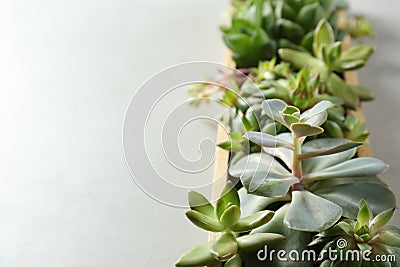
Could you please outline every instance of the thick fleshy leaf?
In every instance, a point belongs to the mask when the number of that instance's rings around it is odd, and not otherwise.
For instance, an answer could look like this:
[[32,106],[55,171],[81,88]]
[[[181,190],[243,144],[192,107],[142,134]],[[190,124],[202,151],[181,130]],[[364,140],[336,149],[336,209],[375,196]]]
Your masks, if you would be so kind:
[[334,73],[333,72],[327,82],[327,86],[332,95],[339,97],[344,100],[345,104],[351,108],[356,109],[360,106],[360,101],[358,95],[347,85],[345,81],[336,74]]
[[398,235],[393,235],[389,233],[383,232],[381,232],[379,238],[379,242],[380,242],[386,245],[394,247],[400,247],[400,236]]
[[334,107],[333,103],[325,100],[320,102],[315,105],[310,109],[301,114],[300,118],[302,122],[304,122],[312,117],[316,116],[324,112],[328,109]]
[[235,164],[230,167],[230,174],[235,177],[240,177],[243,184],[249,193],[264,196],[280,196],[285,195],[291,185],[297,182],[298,180],[270,155],[263,153],[254,153],[241,159]]
[[184,267],[203,266],[211,264],[218,262],[213,256],[210,251],[211,248],[213,244],[213,242],[209,242],[198,246],[194,248],[188,252],[179,259],[175,265],[177,267]]
[[226,204],[231,203],[234,205],[241,207],[240,206],[240,200],[237,191],[235,187],[232,183],[231,181],[227,181],[227,182],[220,195],[220,197]]
[[238,249],[238,245],[234,236],[230,233],[224,233],[224,234],[220,236],[218,240],[214,243],[210,250],[211,254],[219,261],[225,261],[231,258],[232,257],[237,253]]
[[352,226],[348,223],[344,221],[342,221],[338,223],[337,226],[338,227],[344,231],[347,235],[352,236],[354,234],[354,230]]
[[[306,174],[312,172],[317,172],[330,167],[349,160],[354,156],[356,152],[355,148],[349,150],[334,154],[312,158],[303,161],[303,173]],[[324,138],[322,139],[318,139],[307,142],[302,146],[302,151],[306,152],[323,147],[337,146],[348,141],[345,139],[340,139]]]
[[281,113],[287,106],[287,104],[283,101],[279,99],[270,99],[263,101],[262,106],[263,110],[267,116],[276,121],[284,125],[286,125],[286,123]]
[[373,219],[370,223],[370,226],[373,226],[374,230],[377,231],[379,230],[389,222],[393,216],[395,211],[395,209],[394,208],[382,212],[380,213],[375,217]]
[[240,255],[238,254],[235,255],[235,256],[230,259],[226,262],[225,261],[224,267],[242,267],[242,260]]
[[372,176],[370,177],[349,177],[339,178],[320,180],[312,184],[309,188],[312,193],[313,190],[320,189],[325,187],[329,187],[341,185],[355,183],[375,183],[387,188],[388,186],[377,176]]
[[[282,160],[286,165],[288,167],[291,169],[293,164],[292,165],[293,159],[293,151],[289,149],[283,147],[277,148],[271,148],[263,147],[263,150],[267,153]],[[292,144],[293,140],[291,133],[283,133],[276,136],[280,139],[283,140]]]
[[312,136],[320,134],[324,131],[323,128],[316,126],[312,126],[308,124],[302,123],[295,123],[290,126],[290,128],[294,137],[297,138],[309,136]]
[[257,171],[248,176],[248,173],[242,176],[241,180],[244,186],[250,194],[261,196],[270,197],[280,197],[285,195],[289,190],[290,186],[299,182],[298,178],[291,175],[284,177],[271,171],[267,173],[263,171],[259,172]]
[[243,137],[263,147],[275,148],[279,147],[283,147],[288,148],[293,150],[293,145],[290,143],[280,139],[276,136],[270,135],[265,133],[257,132],[247,132]]
[[[362,145],[362,143],[358,142],[354,142],[350,140],[342,139],[338,139],[334,138],[336,139],[318,139],[321,140],[325,140],[325,142],[323,141],[317,142],[319,143],[314,143],[314,147],[309,150],[307,149],[311,147],[310,146],[306,146],[304,150],[303,148],[303,153],[298,156],[299,161],[300,160],[304,160],[309,158],[314,157],[339,153]],[[320,145],[324,144],[325,146],[316,147],[317,144],[321,144]]]
[[208,200],[201,194],[197,192],[193,191],[189,191],[188,196],[189,204],[191,208],[191,209],[199,212],[212,218],[214,218],[214,208]]
[[281,243],[286,239],[283,235],[274,233],[252,233],[254,234],[245,235],[241,237],[237,238],[238,246],[239,244],[239,249],[244,250],[252,251],[257,250],[264,247],[266,244],[268,247],[277,245]]
[[247,173],[262,172],[260,171],[268,172],[271,170],[283,176],[290,175],[290,174],[278,161],[274,159],[274,157],[265,153],[253,153],[245,157],[238,160],[236,164],[231,165],[229,171],[230,174],[235,177],[239,177],[244,174]]
[[328,116],[327,112],[323,112],[319,114],[309,118],[304,121],[304,123],[311,124],[309,125],[315,126],[319,126],[321,125],[327,120]]
[[374,98],[374,96],[372,92],[366,88],[363,87],[359,85],[349,84],[348,85],[350,88],[351,86],[352,91],[356,93],[362,101],[366,101],[373,100]]
[[266,210],[267,211],[261,211],[247,217],[241,219],[235,224],[230,227],[231,230],[235,232],[246,232],[252,230],[261,226],[270,221],[273,216],[274,216],[274,212]]
[[188,219],[194,224],[199,227],[205,230],[213,232],[220,232],[224,230],[224,226],[220,224],[217,220],[207,216],[197,211],[193,210],[187,210],[185,214]]
[[288,210],[285,216],[285,222],[289,228],[301,231],[320,232],[329,228],[335,224],[340,218],[342,214],[342,208],[336,204],[307,191],[294,191],[292,194],[292,201]]
[[324,169],[320,171],[307,174],[303,176],[304,181],[309,182],[317,180],[324,179],[342,177],[359,177],[374,176],[381,173],[387,169],[387,165],[382,161],[378,159],[372,158],[364,157],[362,158],[358,158],[343,162],[328,168]]
[[373,214],[377,214],[383,211],[397,207],[396,206],[396,200],[393,192],[386,187],[375,183],[357,183],[353,184],[345,184],[329,187],[313,188],[313,193],[331,201],[342,207],[343,211],[343,216],[349,218],[356,218],[359,208],[358,204],[361,199],[363,199],[368,202],[373,213]]
[[347,61],[362,60],[367,61],[368,59],[374,51],[376,49],[372,46],[366,45],[354,45],[348,49],[342,52],[342,53],[339,60],[342,61]]
[[[305,232],[290,229],[284,222],[284,218],[290,204],[288,203],[278,209],[275,214],[273,218],[266,224],[252,231],[251,234],[256,233],[277,233],[285,236],[286,240],[280,244],[272,246],[268,246],[268,250],[274,249],[277,251],[281,250],[288,251],[303,251],[307,249],[307,245],[311,240],[311,233]],[[266,261],[261,264],[263,265],[255,265],[258,266],[287,267],[310,267],[314,266],[313,261],[291,261],[289,258],[288,261],[276,261],[270,262],[267,258]]]
[[251,215],[266,208],[271,204],[282,201],[287,201],[291,200],[289,196],[279,197],[262,197],[247,193],[246,188],[242,188],[238,190],[241,202],[241,215],[242,217],[246,217]]
[[344,61],[346,62],[340,61],[336,62],[333,68],[334,68],[334,70],[338,72],[342,72],[359,69],[365,65],[365,61],[363,60],[356,60],[352,61]]
[[222,224],[229,228],[230,226],[234,224],[240,219],[241,213],[240,209],[238,206],[234,205],[226,209],[224,212],[221,216],[220,220]]
[[286,48],[282,48],[284,49],[279,49],[278,52],[280,56],[283,60],[292,64],[296,69],[300,69],[307,65],[309,66],[311,71],[316,74],[320,74],[323,81],[324,80],[328,77],[328,75],[329,71],[323,62],[307,53],[294,50]]
[[367,203],[363,198],[361,201],[360,199],[360,209],[357,216],[357,222],[358,222],[362,225],[368,225],[373,215]]
[[318,24],[315,30],[314,34],[313,47],[313,51],[315,55],[319,58],[322,58],[321,51],[321,47],[323,46],[327,47],[335,42],[335,38],[333,30],[331,25],[324,19],[322,19]]

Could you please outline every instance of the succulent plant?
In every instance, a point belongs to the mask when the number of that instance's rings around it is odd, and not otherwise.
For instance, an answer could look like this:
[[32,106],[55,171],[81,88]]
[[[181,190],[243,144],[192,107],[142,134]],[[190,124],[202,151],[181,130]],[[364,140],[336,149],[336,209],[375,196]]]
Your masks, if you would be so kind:
[[[358,266],[398,266],[397,262],[400,260],[384,261],[380,263],[376,263],[377,255],[394,256],[400,256],[400,229],[394,226],[386,225],[392,217],[394,213],[394,208],[383,211],[374,217],[371,209],[366,201],[362,199],[359,206],[359,211],[356,220],[349,219],[340,221],[334,227],[316,235],[316,238],[309,244],[310,246],[323,245],[321,252],[321,266],[337,266],[340,262],[340,266],[347,266],[351,267]],[[347,258],[346,261],[338,259],[336,261],[329,259],[323,253],[329,248],[339,251],[343,251],[342,254],[345,255],[346,251],[359,251],[358,257]],[[364,252],[364,257],[361,256]]]
[[241,252],[257,250],[267,244],[273,245],[283,242],[285,238],[283,235],[271,233],[260,233],[242,236],[239,236],[239,233],[248,232],[263,225],[273,217],[274,212],[266,210],[258,212],[246,217],[241,217],[240,200],[238,193],[232,183],[228,182],[222,191],[215,207],[202,195],[193,191],[189,192],[189,202],[191,210],[187,211],[186,215],[189,220],[197,226],[208,231],[222,233],[216,241],[212,241],[193,248],[179,259],[175,266],[221,266],[221,262],[225,262],[225,266],[232,266],[230,267],[242,266]]
[[347,83],[338,75],[346,71],[358,69],[365,65],[366,62],[374,50],[374,46],[360,45],[356,45],[345,51],[342,51],[342,41],[335,41],[335,36],[332,26],[325,20],[321,20],[315,30],[312,44],[313,52],[313,56],[308,53],[287,48],[283,48],[279,50],[279,55],[286,61],[291,63],[294,68],[300,69],[306,65],[310,66],[312,72],[320,75],[321,81],[325,84],[327,92],[342,99],[348,107],[355,109],[359,107],[360,100],[368,100],[372,99],[372,95],[370,91],[360,86]]
[[317,135],[323,132],[323,128],[319,127],[325,122],[327,115],[326,110],[334,105],[328,101],[321,101],[312,108],[302,113],[295,106],[289,106],[281,100],[275,99],[263,101],[263,110],[269,117],[288,128],[291,132],[274,136],[258,132],[248,132],[244,137],[264,148],[262,153],[254,153],[242,158],[236,163],[230,166],[230,174],[241,179],[243,185],[249,194],[270,197],[281,197],[289,194],[292,200],[285,216],[285,223],[289,228],[301,231],[319,232],[327,229],[332,226],[343,216],[347,218],[355,218],[357,207],[352,200],[365,198],[373,204],[372,209],[375,213],[395,206],[395,198],[393,194],[381,180],[376,176],[386,169],[387,165],[378,159],[370,158],[353,158],[359,143],[344,139],[317,139],[304,142],[307,137]]
[[[359,109],[361,101],[372,100],[372,93],[364,87],[348,83],[344,80],[345,72],[355,70],[364,66],[374,50],[372,46],[356,45],[344,51],[342,40],[345,34],[360,37],[371,36],[371,25],[361,16],[350,22],[338,21],[337,10],[346,6],[343,0],[231,0],[233,6],[230,26],[221,28],[226,45],[231,49],[235,62],[241,73],[221,73],[220,87],[202,85],[191,89],[192,96],[198,99],[217,99],[230,108],[220,119],[228,127],[230,139],[218,145],[231,151],[234,156],[229,162],[229,174],[240,179],[242,187],[237,191],[229,181],[214,207],[204,196],[194,192],[189,193],[190,210],[185,214],[194,224],[205,230],[220,233],[218,239],[201,245],[188,252],[177,262],[176,266],[253,266],[291,267],[338,266],[362,267],[367,266],[400,266],[394,261],[370,262],[363,260],[339,260],[328,257],[323,252],[328,249],[337,249],[342,252],[354,250],[358,253],[371,252],[373,257],[380,255],[391,255],[400,256],[400,228],[385,225],[393,215],[396,202],[394,194],[378,176],[388,168],[383,161],[373,158],[356,156],[357,149],[368,136],[365,125],[351,109]],[[312,252],[321,257],[302,261],[290,259],[284,261],[265,257],[262,261],[258,256],[266,246],[274,251]],[[344,239],[347,247],[341,247]]]
[[[314,28],[321,19],[326,19],[336,26],[337,16],[336,10],[341,7],[339,1],[327,0],[250,0],[235,6],[238,7],[232,15],[231,25],[221,27],[225,44],[232,50],[234,59],[238,67],[252,67],[257,66],[258,62],[262,60],[267,60],[277,56],[277,52],[279,48],[293,48],[302,51],[307,51],[307,45],[312,37]],[[336,33],[339,38],[343,37],[344,31],[336,28]]]

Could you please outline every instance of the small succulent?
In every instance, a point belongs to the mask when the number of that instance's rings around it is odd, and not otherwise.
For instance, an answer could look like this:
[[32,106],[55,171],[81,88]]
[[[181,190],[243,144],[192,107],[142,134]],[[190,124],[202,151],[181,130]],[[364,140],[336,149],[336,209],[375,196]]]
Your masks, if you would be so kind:
[[248,232],[265,224],[273,218],[274,212],[268,210],[260,211],[249,216],[241,218],[240,199],[238,194],[232,183],[228,182],[222,191],[220,197],[217,201],[215,207],[202,195],[194,191],[189,192],[189,202],[191,210],[187,211],[186,215],[189,220],[197,226],[208,231],[222,233],[216,241],[212,241],[193,248],[179,259],[175,266],[221,266],[220,264],[224,262],[224,266],[241,267],[242,263],[241,253],[259,249],[265,245],[274,245],[283,242],[285,238],[283,235],[271,233],[260,233],[242,236],[239,236],[240,233]]
[[360,86],[346,83],[338,74],[342,73],[346,71],[358,69],[365,65],[366,62],[374,50],[374,46],[360,45],[356,45],[345,51],[342,51],[342,41],[335,41],[335,36],[332,26],[325,20],[321,20],[316,27],[312,44],[313,50],[313,56],[306,52],[302,52],[287,48],[283,48],[278,51],[281,58],[290,63],[296,68],[300,69],[306,65],[310,66],[311,71],[320,75],[322,82],[325,84],[327,92],[342,99],[348,107],[355,109],[359,107],[360,100],[368,100],[372,99],[372,95],[370,91]]
[[271,198],[289,195],[292,199],[285,217],[285,223],[289,228],[301,231],[319,232],[327,229],[334,225],[341,217],[352,218],[356,216],[357,207],[351,199],[367,199],[375,204],[373,211],[378,212],[395,206],[395,196],[377,176],[387,168],[386,164],[376,158],[358,158],[352,159],[356,151],[356,147],[362,144],[345,139],[317,139],[305,142],[306,137],[321,134],[324,130],[320,127],[325,121],[327,117],[326,110],[334,106],[330,101],[322,101],[303,113],[297,108],[277,99],[263,101],[263,110],[271,118],[289,129],[291,133],[285,133],[275,136],[259,132],[248,132],[245,137],[263,148],[262,153],[254,153],[242,158],[230,166],[230,174],[239,178],[249,194],[257,195]]
[[[249,0],[241,3],[232,15],[231,24],[230,26],[221,27],[225,44],[232,50],[234,59],[238,67],[252,67],[257,66],[258,62],[262,60],[267,60],[277,56],[277,52],[279,48],[291,48],[303,51],[307,51],[307,45],[312,38],[314,29],[320,19],[326,19],[336,26],[337,16],[336,10],[340,7],[339,1],[327,0],[316,1],[310,0],[281,0],[277,1],[267,0]],[[343,35],[344,31],[336,27],[335,32],[340,39]]]
[[373,265],[372,261],[374,261],[377,255],[389,255],[400,256],[400,229],[394,226],[386,225],[393,216],[395,209],[385,210],[374,217],[370,206],[363,198],[360,202],[358,215],[355,221],[348,219],[340,222],[330,229],[318,234],[314,240],[308,245],[312,246],[324,244],[323,251],[329,248],[336,250],[349,251],[359,251],[360,255],[364,252],[371,252],[366,254],[367,260],[360,256],[344,261],[328,259],[321,252],[322,266],[336,266],[340,261],[340,266],[398,266],[397,263],[400,259],[393,262],[382,262],[381,265]]
[[366,37],[372,37],[374,36],[374,32],[373,27],[370,21],[369,21],[362,15],[357,15],[347,23],[347,27],[352,37],[361,39],[362,40]]

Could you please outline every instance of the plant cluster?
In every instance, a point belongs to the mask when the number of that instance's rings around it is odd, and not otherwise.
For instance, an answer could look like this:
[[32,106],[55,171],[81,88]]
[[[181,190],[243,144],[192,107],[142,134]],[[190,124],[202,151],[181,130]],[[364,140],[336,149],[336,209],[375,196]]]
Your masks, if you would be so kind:
[[[370,33],[370,27],[363,19],[344,30],[336,26],[338,8],[343,7],[343,3],[320,0],[235,0],[231,26],[222,28],[224,41],[231,50],[237,65],[245,75],[245,79],[231,75],[224,75],[225,83],[229,83],[232,90],[202,87],[192,88],[192,94],[215,95],[232,109],[222,115],[221,120],[230,128],[230,139],[218,145],[231,151],[232,158],[229,163],[229,174],[240,179],[238,192],[229,181],[214,206],[203,196],[194,192],[189,193],[190,210],[186,213],[188,219],[203,230],[220,233],[218,239],[198,246],[181,257],[175,266],[306,266],[400,266],[399,260],[375,262],[359,258],[341,260],[329,258],[324,252],[329,248],[345,252],[354,251],[360,254],[368,251],[371,259],[377,256],[390,255],[400,256],[400,229],[387,224],[393,215],[397,203],[394,194],[378,176],[388,168],[380,159],[357,156],[357,151],[368,136],[365,126],[352,112],[360,107],[360,102],[373,99],[371,92],[362,86],[346,83],[344,72],[362,68],[374,50],[373,46],[357,45],[345,50],[342,41],[345,32],[357,35]],[[320,257],[299,262],[291,259],[283,262],[274,257],[262,262],[257,257],[257,251],[267,245],[270,250],[298,251],[310,250]],[[347,246],[339,246],[343,240]]]

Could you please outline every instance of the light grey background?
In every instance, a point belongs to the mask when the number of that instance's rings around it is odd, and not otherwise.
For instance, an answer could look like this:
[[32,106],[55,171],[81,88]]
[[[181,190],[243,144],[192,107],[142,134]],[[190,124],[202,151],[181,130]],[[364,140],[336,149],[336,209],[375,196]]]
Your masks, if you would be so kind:
[[[32,1],[24,0],[1,1],[0,6],[0,160],[0,266],[12,267],[21,266],[37,267],[58,266],[122,266],[171,266],[182,253],[194,245],[206,240],[206,234],[186,221],[183,211],[163,205],[146,196],[131,179],[124,163],[121,138],[124,113],[135,90],[150,76],[168,66],[186,61],[203,60],[222,62],[224,50],[217,27],[223,22],[222,12],[229,6],[226,1],[204,0],[136,1],[108,0]],[[400,37],[398,33],[400,2],[396,0],[352,0],[353,10],[365,13],[374,22],[377,38],[367,41],[377,45],[378,49],[367,66],[360,74],[360,81],[377,93],[376,101],[365,105],[374,154],[392,166],[384,176],[399,196],[400,184],[397,177],[400,170],[399,134],[400,92]]]

